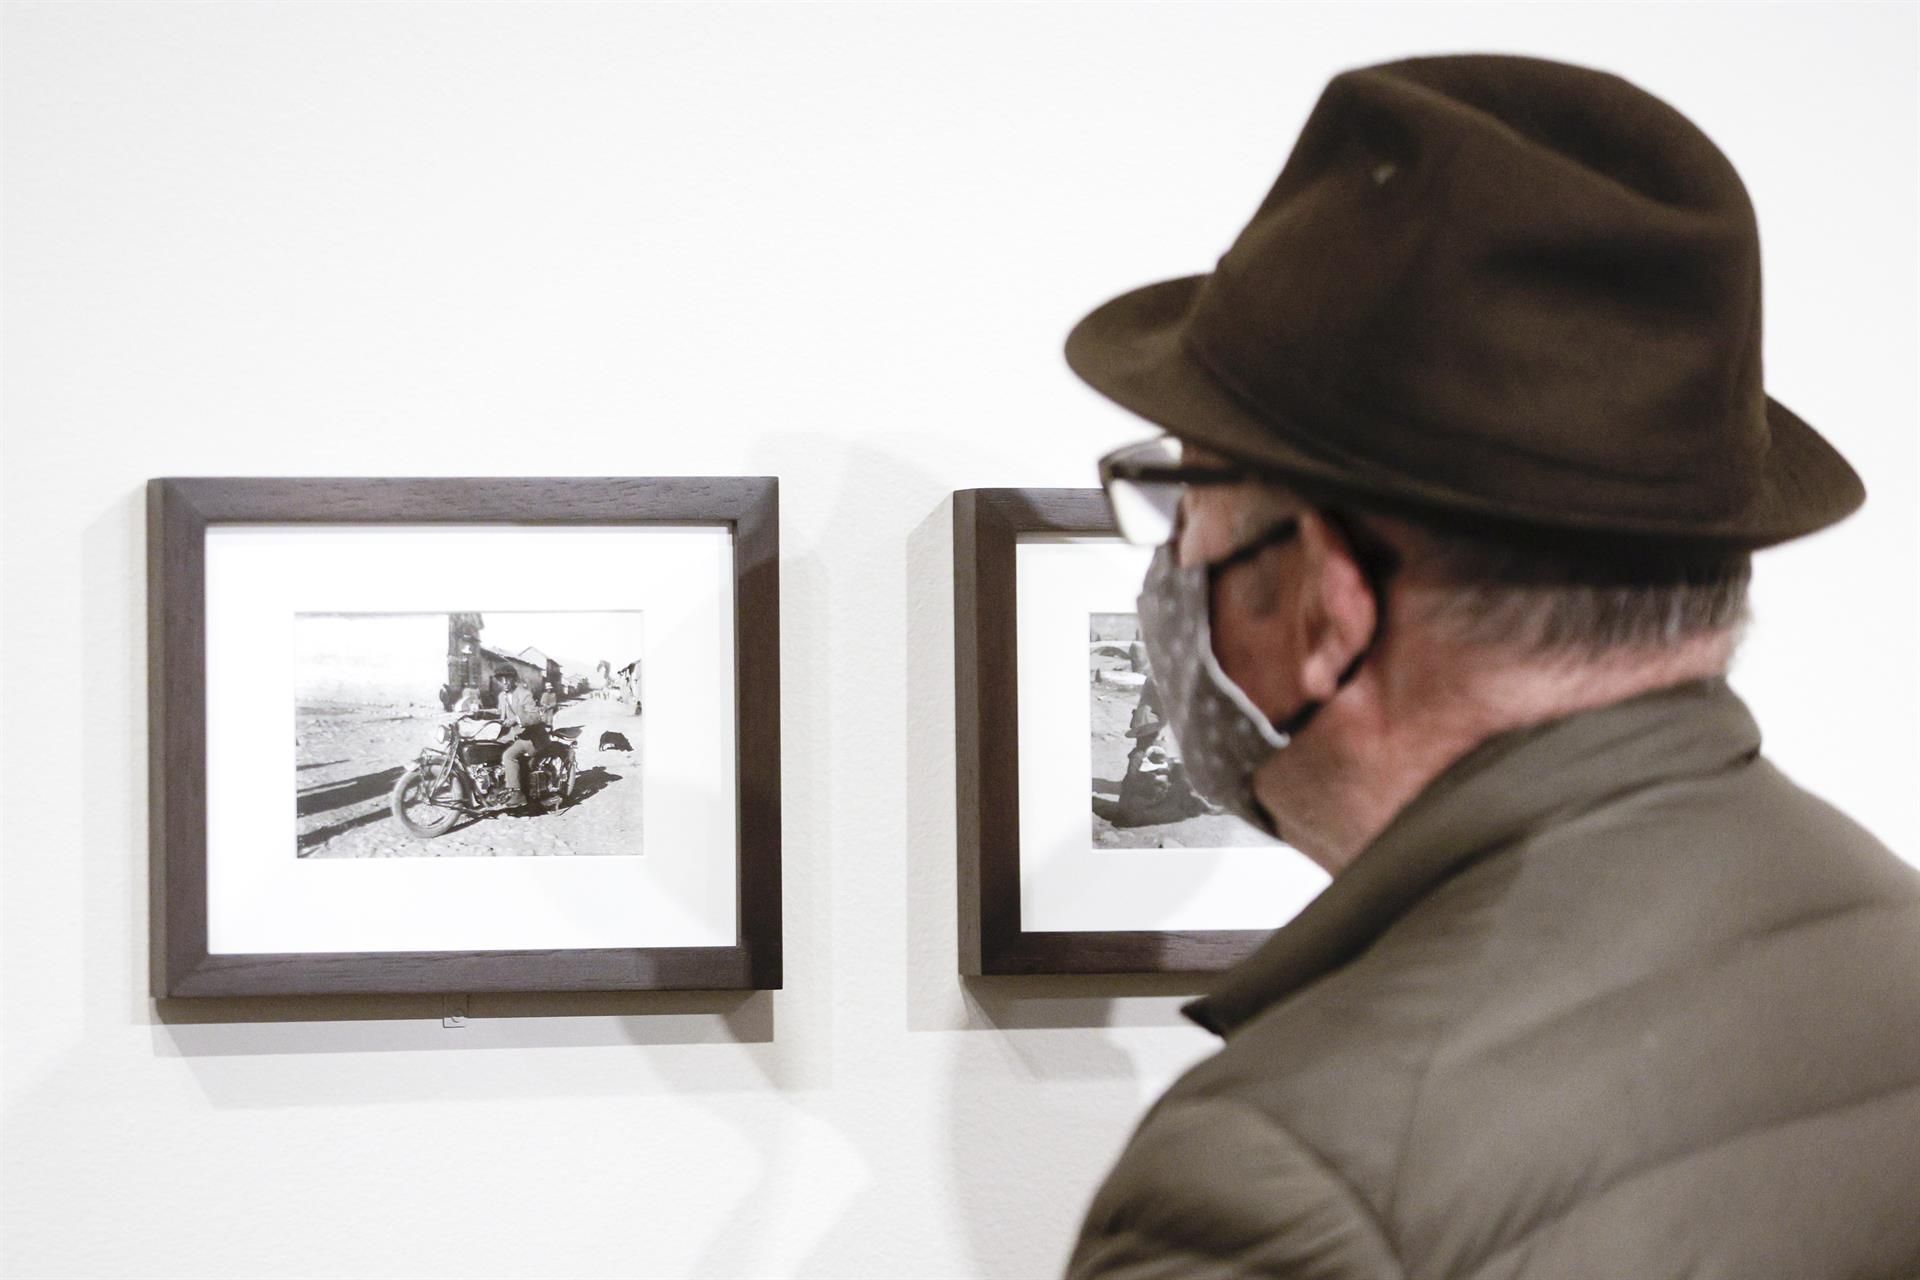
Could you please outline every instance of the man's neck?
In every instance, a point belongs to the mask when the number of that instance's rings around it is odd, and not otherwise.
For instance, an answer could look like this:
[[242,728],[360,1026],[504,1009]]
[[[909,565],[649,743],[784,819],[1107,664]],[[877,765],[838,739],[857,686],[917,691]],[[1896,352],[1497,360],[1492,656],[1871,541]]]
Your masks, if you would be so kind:
[[1278,821],[1283,839],[1336,876],[1416,797],[1460,759],[1489,739],[1685,682],[1724,674],[1731,655],[1732,636],[1706,636],[1651,653],[1635,652],[1600,659],[1512,660],[1489,664],[1484,656],[1454,655],[1393,671],[1388,664],[1344,692],[1294,745],[1274,755],[1255,777],[1255,793]]

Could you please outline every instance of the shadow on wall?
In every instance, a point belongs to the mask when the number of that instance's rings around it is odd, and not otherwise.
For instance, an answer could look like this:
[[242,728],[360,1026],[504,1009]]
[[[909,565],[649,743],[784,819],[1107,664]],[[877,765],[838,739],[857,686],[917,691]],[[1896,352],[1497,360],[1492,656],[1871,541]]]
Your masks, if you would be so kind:
[[909,977],[907,1019],[912,1031],[1102,1028],[1116,1025],[1187,1027],[1178,1006],[1205,989],[1205,977],[1155,974],[960,979],[958,973],[957,848],[952,541],[952,502],[949,496],[910,534],[906,569],[907,611],[906,651],[908,860],[907,911],[910,944],[906,956]]
[[[202,1094],[217,1108],[273,1108],[372,1102],[402,1103],[554,1096],[764,1092],[780,1089],[783,1070],[776,1045],[773,993],[636,992],[632,993],[504,993],[467,996],[330,996],[152,1001],[154,1056],[187,1060]],[[616,1054],[585,1060],[561,1077],[528,1072],[522,1050],[616,1048],[636,1045],[654,1049],[637,1069],[632,1057]],[[255,1069],[252,1061],[317,1055],[332,1059],[323,1087],[315,1088],[312,1074]],[[458,1025],[446,1025],[455,1011],[465,1012]]]
[[[875,534],[904,524],[897,514],[937,488],[934,478],[894,456],[823,435],[795,433],[762,438],[746,466],[762,474],[816,473],[823,455],[842,458],[836,485],[782,491],[782,526],[805,526],[817,545],[850,549],[829,567],[816,556],[796,556],[789,541],[782,555],[783,827],[789,1002],[799,1001],[804,1014],[789,1018],[826,1055],[836,1040],[860,1046],[859,1022],[883,1011],[844,998],[849,990],[869,989],[879,969],[823,971],[836,951],[824,925],[850,901],[885,902],[888,875],[905,874],[897,859],[858,859],[863,874],[836,896],[833,872],[844,845],[886,853],[885,808],[866,803],[886,795],[898,768],[896,750],[881,735],[836,736],[840,726],[891,725],[902,712],[895,686],[882,678],[898,661],[896,634],[860,586],[895,571],[899,539]],[[761,1176],[740,1195],[732,1229],[713,1238],[691,1273],[704,1276],[886,1274],[873,1260],[924,1258],[944,1248],[927,1237],[953,1213],[927,1175],[936,1155],[899,1134],[916,1122],[885,1109],[836,1106],[824,1117],[796,1098],[769,1098],[762,1123],[741,1130],[761,1156]],[[855,1048],[851,1077],[899,1064],[898,1025],[884,1020],[874,1026],[878,1054]],[[911,928],[898,914],[866,907],[861,944],[879,953]],[[913,717],[925,698],[910,695],[904,709]]]
[[1192,974],[959,978],[958,967],[952,534],[952,503],[949,495],[909,535],[906,566],[907,846],[907,1025],[913,1033],[948,1033],[955,1043],[947,1064],[945,1103],[952,1185],[977,1275],[1025,1275],[1034,1272],[1034,1241],[1057,1241],[1053,1267],[1063,1266],[1086,1204],[1165,1068],[1154,1064],[1152,1081],[1142,1081],[1142,1065],[1112,1031],[1117,1028],[1189,1028],[1194,1056],[1206,1051],[1209,1041],[1179,1014],[1179,1006],[1205,985]]
[[[139,1020],[152,1022],[155,1055],[188,1060],[202,1089],[216,1106],[302,1105],[310,1101],[296,1086],[278,1086],[268,1077],[218,1065],[221,1060],[252,1057],[329,1055],[339,1059],[329,1100],[410,1101],[619,1092],[723,1092],[777,1088],[788,1085],[785,1051],[775,1043],[774,995],[770,992],[643,991],[478,993],[456,996],[466,1016],[448,1023],[449,998],[437,994],[165,999],[152,1001]],[[484,1050],[623,1047],[636,1045],[682,1051],[648,1055],[641,1071],[609,1060],[595,1064],[586,1077],[547,1082],[513,1065],[511,1053],[490,1064]],[[453,1078],[429,1061],[448,1052],[468,1057]],[[360,1058],[424,1053],[429,1059],[380,1065]]]

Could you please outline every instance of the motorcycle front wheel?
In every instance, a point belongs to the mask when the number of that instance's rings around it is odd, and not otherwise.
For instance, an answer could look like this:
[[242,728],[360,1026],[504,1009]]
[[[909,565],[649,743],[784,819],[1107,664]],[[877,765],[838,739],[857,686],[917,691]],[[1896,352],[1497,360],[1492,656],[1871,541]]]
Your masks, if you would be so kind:
[[575,763],[569,759],[560,764],[558,777],[552,790],[540,798],[540,808],[546,812],[554,812],[563,807],[570,796],[575,782]]
[[394,817],[413,837],[430,839],[448,831],[459,818],[458,795],[447,796],[446,791],[458,791],[451,779],[443,784],[441,799],[437,800],[427,792],[431,783],[418,764],[408,768],[397,781],[391,794],[390,807]]

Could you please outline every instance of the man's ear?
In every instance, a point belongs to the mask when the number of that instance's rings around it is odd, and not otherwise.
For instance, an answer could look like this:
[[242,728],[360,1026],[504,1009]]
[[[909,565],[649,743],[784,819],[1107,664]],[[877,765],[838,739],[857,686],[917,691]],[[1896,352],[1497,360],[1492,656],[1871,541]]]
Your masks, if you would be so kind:
[[1321,512],[1309,511],[1301,515],[1299,532],[1306,568],[1306,590],[1303,601],[1304,652],[1299,667],[1300,690],[1306,699],[1323,701],[1334,696],[1342,676],[1370,642],[1376,631],[1378,604],[1362,562],[1344,532]]

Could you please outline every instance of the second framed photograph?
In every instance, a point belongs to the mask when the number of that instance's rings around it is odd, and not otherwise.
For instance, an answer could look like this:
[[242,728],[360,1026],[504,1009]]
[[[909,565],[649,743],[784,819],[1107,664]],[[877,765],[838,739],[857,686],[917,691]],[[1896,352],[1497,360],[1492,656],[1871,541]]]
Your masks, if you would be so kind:
[[168,997],[349,993],[771,988],[781,984],[777,485],[772,478],[159,479],[149,485],[153,994]]
[[954,541],[961,972],[974,975],[1060,973],[1215,972],[1242,958],[1325,887],[1326,874],[1295,851],[1211,805],[1188,785],[1179,744],[1164,721],[1134,604],[1152,553],[1122,541],[1100,490],[979,489],[954,496]]

